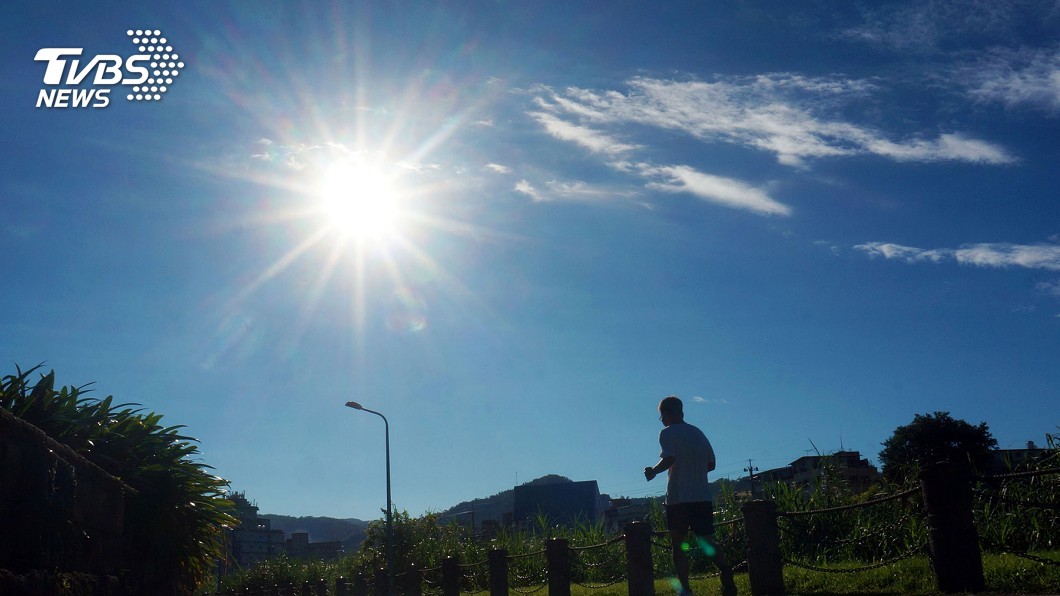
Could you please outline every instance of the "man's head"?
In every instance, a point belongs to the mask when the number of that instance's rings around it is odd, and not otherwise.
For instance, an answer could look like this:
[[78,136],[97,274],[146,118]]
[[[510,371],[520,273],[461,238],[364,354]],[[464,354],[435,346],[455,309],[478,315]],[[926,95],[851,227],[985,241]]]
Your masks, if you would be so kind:
[[660,414],[660,419],[666,427],[671,424],[683,422],[683,404],[681,400],[675,396],[670,396],[665,398],[660,402],[658,407]]

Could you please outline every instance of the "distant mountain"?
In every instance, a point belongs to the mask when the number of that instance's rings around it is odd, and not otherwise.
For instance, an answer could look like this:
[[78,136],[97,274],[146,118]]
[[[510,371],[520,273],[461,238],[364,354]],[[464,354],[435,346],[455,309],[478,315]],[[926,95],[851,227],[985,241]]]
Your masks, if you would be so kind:
[[326,517],[297,517],[275,514],[263,514],[258,517],[270,519],[272,529],[282,530],[288,539],[295,532],[308,532],[310,542],[343,541],[348,552],[356,549],[365,538],[365,530],[369,522],[353,518],[341,519]]
[[[345,519],[307,516],[299,517],[277,514],[261,514],[257,517],[270,519],[272,529],[282,530],[288,539],[294,532],[308,532],[310,542],[343,541],[347,552],[353,552],[365,539],[365,530],[369,522],[353,518]],[[511,513],[514,509],[514,489],[509,489],[491,496],[462,502],[437,514],[438,518],[443,521],[470,524],[473,515],[475,525],[480,528],[483,521],[492,520],[499,524],[503,522],[505,513]],[[571,479],[558,475],[550,474],[524,483],[524,485],[535,485],[565,483],[573,483]]]
[[[474,499],[462,502],[437,514],[440,521],[445,521],[464,524],[471,526],[472,518],[476,528],[481,528],[484,521],[495,521],[498,525],[503,524],[505,513],[511,514],[514,509],[514,488],[500,492],[489,497]],[[537,485],[567,483],[574,483],[571,479],[558,475],[550,474],[524,483],[524,485]]]

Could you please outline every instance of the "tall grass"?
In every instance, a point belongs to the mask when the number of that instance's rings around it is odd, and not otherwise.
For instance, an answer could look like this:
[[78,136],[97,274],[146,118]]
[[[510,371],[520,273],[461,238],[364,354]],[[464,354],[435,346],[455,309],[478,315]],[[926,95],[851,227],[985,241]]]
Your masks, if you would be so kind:
[[[445,558],[456,558],[463,567],[462,589],[469,591],[486,589],[488,578],[487,556],[490,550],[504,549],[512,559],[508,566],[511,584],[536,586],[546,583],[546,562],[544,553],[546,541],[555,538],[566,539],[572,548],[602,545],[616,535],[606,530],[603,523],[591,523],[581,520],[571,525],[556,524],[546,516],[540,514],[526,530],[506,529],[489,538],[471,534],[466,527],[451,523],[439,523],[437,515],[431,514],[416,518],[401,510],[393,515],[393,529],[395,569],[405,570],[415,563],[429,583],[438,583],[441,578],[440,568]],[[386,533],[384,520],[369,523],[364,541],[358,550],[335,562],[304,564],[282,556],[238,574],[222,578],[222,589],[257,590],[274,585],[299,584],[324,578],[332,584],[337,577],[351,578],[361,573],[370,584],[378,570],[386,565]],[[624,545],[619,543],[581,552],[574,557],[573,580],[587,584],[610,583],[624,576]]]
[[[983,547],[993,552],[1022,552],[1060,548],[1060,474],[1053,473],[1024,478],[985,478],[976,487],[976,507],[974,511]],[[1060,450],[1056,436],[1049,434],[1047,438],[1047,451],[1044,458],[1010,470],[1015,473],[1060,468]]]
[[868,563],[892,560],[921,550],[928,539],[918,493],[895,500],[832,512],[826,510],[867,503],[905,492],[912,487],[882,482],[864,493],[856,494],[841,480],[838,469],[826,464],[810,488],[795,488],[782,484],[766,486],[767,497],[776,501],[778,512],[806,513],[798,516],[782,516],[779,520],[782,553],[791,559],[817,566],[838,562],[858,561]]

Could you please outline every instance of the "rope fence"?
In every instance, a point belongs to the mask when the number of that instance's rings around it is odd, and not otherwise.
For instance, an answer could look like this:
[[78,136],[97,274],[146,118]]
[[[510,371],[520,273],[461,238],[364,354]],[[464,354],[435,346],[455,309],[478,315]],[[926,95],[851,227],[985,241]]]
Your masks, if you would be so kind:
[[612,547],[625,542],[625,534],[620,534],[602,543],[586,546],[570,546],[572,567],[571,574],[573,583],[587,589],[594,590],[609,587],[625,581],[626,577],[624,573],[615,570],[621,570],[625,560],[624,551]]
[[863,508],[898,500],[912,496],[920,491],[920,487],[916,487],[902,492],[860,503],[813,510],[777,512],[780,517],[795,517],[829,513],[833,513]]

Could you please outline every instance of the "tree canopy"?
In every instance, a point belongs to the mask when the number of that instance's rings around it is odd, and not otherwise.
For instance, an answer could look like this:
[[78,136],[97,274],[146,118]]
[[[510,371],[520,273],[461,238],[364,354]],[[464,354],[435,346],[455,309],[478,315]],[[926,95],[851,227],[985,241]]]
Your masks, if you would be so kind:
[[977,468],[981,467],[989,457],[990,451],[997,448],[997,441],[991,434],[985,422],[973,425],[963,420],[951,417],[949,412],[936,412],[932,414],[917,414],[910,424],[897,427],[891,437],[881,444],[884,448],[879,455],[884,475],[891,479],[899,479],[916,472],[917,466],[941,461],[968,462]]

